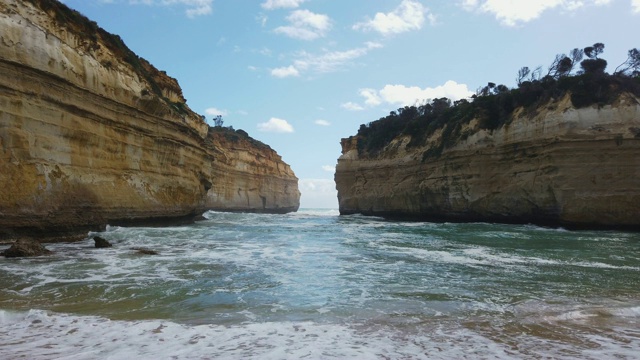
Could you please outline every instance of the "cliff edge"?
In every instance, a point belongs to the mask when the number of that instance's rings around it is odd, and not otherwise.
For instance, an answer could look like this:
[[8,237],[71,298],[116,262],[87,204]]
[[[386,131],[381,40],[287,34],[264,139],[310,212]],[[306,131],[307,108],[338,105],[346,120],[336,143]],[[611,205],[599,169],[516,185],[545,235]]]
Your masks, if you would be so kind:
[[[391,131],[391,138],[378,144],[378,151],[367,151],[365,146],[373,141],[364,135],[374,124],[360,128],[363,134],[342,140],[342,155],[338,160],[335,177],[341,214],[360,213],[374,215],[444,221],[479,221],[513,223],[529,223],[577,228],[640,228],[640,102],[637,94],[621,91],[609,103],[577,107],[573,105],[571,92],[540,102],[533,107],[516,107],[505,123],[488,127],[485,123],[493,121],[490,114],[464,113],[465,121],[440,124],[436,121],[418,136],[409,120],[404,131]],[[452,111],[467,111],[466,103]],[[402,119],[402,113],[394,118]]]
[[209,127],[202,117],[189,109],[177,81],[131,52],[117,35],[111,35],[83,16],[54,0],[3,0],[0,7],[0,239],[35,236],[49,240],[73,238],[109,224],[127,224],[190,219],[208,209],[281,213],[296,211],[299,206],[298,180],[288,165],[269,147],[249,137],[244,131]]

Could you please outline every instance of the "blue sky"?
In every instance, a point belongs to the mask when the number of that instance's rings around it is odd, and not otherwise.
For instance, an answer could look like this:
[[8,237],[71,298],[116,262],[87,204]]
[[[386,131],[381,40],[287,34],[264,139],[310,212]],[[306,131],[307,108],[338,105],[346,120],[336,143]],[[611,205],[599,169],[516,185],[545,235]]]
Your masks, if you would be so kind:
[[513,87],[518,69],[523,66],[546,68],[557,54],[601,42],[607,47],[601,57],[609,61],[608,72],[623,61],[629,48],[640,47],[640,0],[204,0],[64,0],[67,5],[79,11],[108,31],[120,35],[132,50],[179,81],[188,104],[195,112],[205,115],[210,122],[214,115],[222,114],[226,125],[245,130],[253,137],[270,145],[290,164],[300,180],[301,207],[338,208],[333,175],[340,149],[340,139],[355,134],[361,124],[375,120],[402,106],[442,96],[454,99],[467,97],[489,81]]

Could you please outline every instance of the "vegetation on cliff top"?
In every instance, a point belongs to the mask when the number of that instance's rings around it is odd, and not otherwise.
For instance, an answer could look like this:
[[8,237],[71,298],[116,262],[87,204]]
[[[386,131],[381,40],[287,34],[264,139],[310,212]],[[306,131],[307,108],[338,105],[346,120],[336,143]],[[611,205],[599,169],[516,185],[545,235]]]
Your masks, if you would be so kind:
[[[65,28],[85,38],[88,41],[84,44],[88,51],[100,49],[99,40],[118,58],[131,65],[138,75],[148,83],[153,94],[164,100],[170,107],[179,113],[185,115],[191,113],[184,102],[175,103],[166,98],[162,91],[163,87],[171,86],[171,90],[181,96],[181,92],[176,79],[170,77],[163,71],[157,69],[145,59],[137,55],[128,48],[120,36],[112,34],[100,27],[96,22],[89,19],[77,11],[56,0],[26,0],[49,14],[58,26]],[[102,65],[109,68],[114,65],[108,61]],[[150,93],[146,90],[140,95],[147,95]]]
[[613,103],[620,94],[626,92],[640,96],[640,52],[637,48],[629,50],[627,60],[616,68],[612,74],[605,73],[607,61],[598,57],[604,50],[604,44],[597,43],[583,49],[573,49],[568,56],[564,54],[557,55],[544,76],[541,66],[534,70],[524,67],[518,71],[516,88],[511,89],[504,85],[497,85],[491,82],[481,88],[468,100],[464,99],[453,102],[447,98],[434,99],[418,106],[405,106],[376,121],[360,126],[357,136],[358,151],[362,155],[375,155],[399,135],[409,135],[411,139],[407,146],[412,147],[423,146],[428,138],[437,130],[442,129],[441,143],[431,147],[424,153],[423,160],[441,154],[444,149],[469,136],[474,131],[463,127],[473,119],[479,119],[479,128],[493,130],[511,122],[515,109],[522,108],[528,114],[532,115],[543,105],[562,98],[569,94],[574,107],[579,108],[595,105],[601,106]]
[[231,126],[227,127],[221,126],[215,126],[209,127],[208,134],[209,134],[208,138],[211,139],[215,135],[221,136],[227,141],[231,143],[236,144],[242,141],[248,142],[257,149],[265,151],[272,151],[272,149],[269,145],[265,144],[260,141],[253,138],[245,131],[241,129],[236,130]]

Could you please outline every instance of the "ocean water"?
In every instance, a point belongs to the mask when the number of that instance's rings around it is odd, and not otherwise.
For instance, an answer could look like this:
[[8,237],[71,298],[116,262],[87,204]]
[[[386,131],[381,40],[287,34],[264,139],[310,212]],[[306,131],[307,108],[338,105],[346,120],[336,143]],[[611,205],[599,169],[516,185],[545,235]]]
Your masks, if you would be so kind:
[[[111,227],[99,235],[114,243],[114,248],[94,249],[92,240],[66,244],[48,244],[54,256],[26,259],[0,259],[0,359],[9,359],[391,359],[640,359],[640,233],[567,230],[518,225],[395,222],[373,217],[339,216],[337,210],[303,210],[289,215],[242,214],[207,212],[205,220],[190,226],[165,228]],[[134,248],[153,248],[159,255],[141,255]]]

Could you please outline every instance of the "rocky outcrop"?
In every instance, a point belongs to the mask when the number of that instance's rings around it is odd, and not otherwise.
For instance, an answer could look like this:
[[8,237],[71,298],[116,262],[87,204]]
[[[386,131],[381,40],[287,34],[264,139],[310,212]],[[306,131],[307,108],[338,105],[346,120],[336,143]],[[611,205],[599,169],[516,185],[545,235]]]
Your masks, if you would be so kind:
[[189,109],[177,81],[131,52],[118,37],[105,32],[94,23],[54,0],[4,0],[0,7],[0,239],[27,235],[45,236],[50,240],[67,239],[110,224],[126,224],[188,220],[208,209],[283,213],[298,210],[300,195],[295,174],[271,148],[252,139],[245,132],[209,127],[202,117]]
[[517,108],[510,123],[492,131],[478,129],[478,120],[472,120],[462,131],[470,136],[431,156],[429,151],[437,143],[441,143],[442,131],[436,131],[420,148],[407,147],[411,136],[398,136],[374,157],[359,153],[357,136],[342,140],[342,155],[338,161],[335,177],[341,214],[358,213],[434,220],[527,223],[569,227],[640,228],[640,100],[633,95],[623,94],[613,104],[600,107],[596,105],[578,109],[572,106],[569,96],[549,103],[532,113]]
[[0,252],[0,256],[4,256],[8,258],[25,257],[31,257],[49,255],[53,253],[44,247],[40,242],[34,239],[17,239],[9,248],[2,252]]
[[280,156],[268,146],[252,139],[242,130],[235,131],[224,128],[211,128],[206,141],[216,165],[211,169],[210,184],[205,182],[204,187],[209,187],[205,201],[205,208],[212,210],[235,211],[248,211],[278,213],[286,213],[298,210],[300,194],[297,181],[289,166],[282,161]]
[[94,239],[94,244],[95,248],[106,248],[113,247],[113,245],[107,240],[99,236],[94,236],[93,241]]

